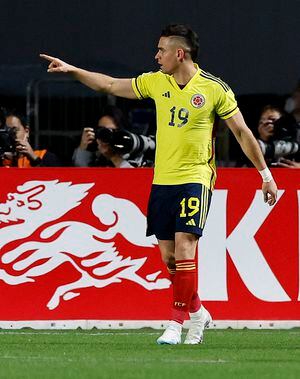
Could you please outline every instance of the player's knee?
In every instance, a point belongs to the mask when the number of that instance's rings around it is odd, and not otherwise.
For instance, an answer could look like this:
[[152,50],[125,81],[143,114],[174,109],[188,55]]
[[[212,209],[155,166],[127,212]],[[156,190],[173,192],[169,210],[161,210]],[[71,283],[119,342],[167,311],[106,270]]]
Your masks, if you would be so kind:
[[194,240],[184,239],[182,239],[176,242],[175,255],[177,260],[194,259],[196,251],[197,242]]

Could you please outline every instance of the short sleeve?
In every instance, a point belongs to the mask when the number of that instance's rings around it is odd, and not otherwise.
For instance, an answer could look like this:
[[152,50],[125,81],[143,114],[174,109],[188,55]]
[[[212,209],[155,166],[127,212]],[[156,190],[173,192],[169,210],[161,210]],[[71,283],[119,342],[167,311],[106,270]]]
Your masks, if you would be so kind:
[[216,112],[221,119],[227,119],[238,113],[239,110],[235,96],[232,90],[228,87],[224,89],[223,86],[218,86],[217,91],[217,93]]
[[138,99],[142,99],[149,98],[153,97],[153,89],[152,91],[153,85],[153,80],[155,73],[149,72],[150,73],[145,73],[137,77],[132,79],[132,87]]

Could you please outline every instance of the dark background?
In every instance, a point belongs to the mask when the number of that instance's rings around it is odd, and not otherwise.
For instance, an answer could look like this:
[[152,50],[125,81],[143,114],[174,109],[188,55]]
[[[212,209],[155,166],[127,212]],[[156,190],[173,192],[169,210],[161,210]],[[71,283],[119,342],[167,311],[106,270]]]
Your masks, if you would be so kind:
[[30,80],[44,77],[46,65],[38,58],[39,52],[45,52],[86,68],[123,76],[132,76],[138,73],[156,68],[154,57],[157,42],[161,29],[165,24],[177,22],[188,23],[199,33],[201,47],[199,62],[202,67],[227,81],[237,94],[269,93],[286,94],[291,91],[300,75],[300,39],[299,28],[300,0],[260,0],[244,1],[232,0],[192,1],[144,1],[140,0],[124,1],[91,0],[81,1],[43,0],[37,1],[29,0],[23,1],[1,0],[0,17],[0,95],[5,96],[15,95],[24,96],[27,84]]

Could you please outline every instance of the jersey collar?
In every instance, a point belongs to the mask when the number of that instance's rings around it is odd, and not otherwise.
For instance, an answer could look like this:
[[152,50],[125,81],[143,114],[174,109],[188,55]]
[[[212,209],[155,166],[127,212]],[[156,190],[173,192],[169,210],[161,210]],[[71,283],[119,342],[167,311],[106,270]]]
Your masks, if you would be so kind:
[[185,86],[183,89],[181,89],[172,74],[170,77],[171,81],[173,85],[176,89],[177,90],[181,92],[190,87],[195,79],[200,73],[201,69],[199,68],[198,64],[194,63],[194,66],[197,70],[195,74],[194,75]]

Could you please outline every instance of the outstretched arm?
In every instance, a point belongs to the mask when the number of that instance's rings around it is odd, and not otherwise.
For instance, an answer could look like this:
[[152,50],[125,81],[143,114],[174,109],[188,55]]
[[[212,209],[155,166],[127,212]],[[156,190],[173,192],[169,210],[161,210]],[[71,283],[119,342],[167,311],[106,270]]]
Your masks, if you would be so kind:
[[40,57],[50,62],[47,71],[51,73],[66,73],[70,74],[77,80],[96,91],[103,92],[117,96],[132,99],[136,99],[137,97],[133,91],[131,83],[131,79],[126,79],[114,78],[110,76],[81,69],[75,66],[69,64],[57,58],[44,54],[40,54]]
[[263,178],[262,190],[264,194],[264,201],[270,205],[274,205],[276,201],[277,195],[277,187],[275,182],[266,164],[263,156],[259,146],[256,140],[251,131],[247,126],[240,111],[238,113],[226,120],[225,121],[227,125],[234,134],[242,149],[245,154],[261,174]]

